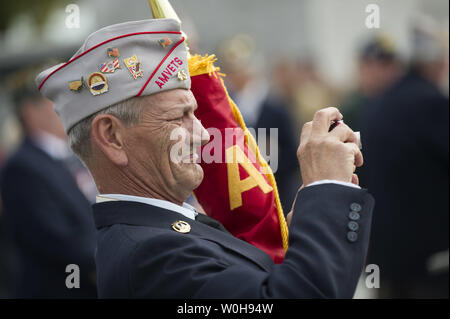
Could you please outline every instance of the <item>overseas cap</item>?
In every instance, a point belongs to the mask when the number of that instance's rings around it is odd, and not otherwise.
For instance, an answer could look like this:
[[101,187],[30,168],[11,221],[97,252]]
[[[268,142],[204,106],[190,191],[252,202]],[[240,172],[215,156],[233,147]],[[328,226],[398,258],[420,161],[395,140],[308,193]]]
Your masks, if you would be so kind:
[[53,101],[55,110],[61,119],[66,132],[79,121],[109,106],[133,97],[143,96],[177,88],[190,89],[191,83],[188,71],[187,54],[185,43],[177,21],[170,19],[153,19],[117,24],[103,28],[91,34],[82,46],[68,62],[59,64],[40,73],[36,79],[36,84],[43,95]]

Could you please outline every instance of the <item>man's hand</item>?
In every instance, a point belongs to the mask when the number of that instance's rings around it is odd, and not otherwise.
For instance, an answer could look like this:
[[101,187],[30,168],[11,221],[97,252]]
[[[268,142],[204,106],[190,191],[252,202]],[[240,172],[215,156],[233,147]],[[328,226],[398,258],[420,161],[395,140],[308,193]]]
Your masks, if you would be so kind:
[[358,177],[354,174],[355,168],[363,165],[363,157],[361,152],[357,145],[357,138],[352,130],[346,125],[342,123],[329,132],[329,128],[333,121],[337,121],[342,119],[342,114],[334,106],[316,111],[313,121],[306,123],[303,127],[301,135],[300,145],[297,151],[297,155],[301,170],[303,182],[305,186],[314,182],[327,179],[358,184]]
[[[357,145],[358,141],[356,136],[352,130],[346,125],[342,123],[338,125],[329,133],[329,128],[333,121],[337,121],[342,119],[342,114],[334,107],[319,110],[315,113],[313,121],[304,124],[301,135],[300,145],[297,151],[297,155],[300,165],[302,175],[303,183],[299,190],[300,191],[304,186],[320,180],[334,180],[359,184],[358,176],[354,174],[355,168],[363,165],[363,157],[361,151]],[[286,216],[286,220],[289,228],[292,219],[293,211],[298,194],[297,191],[291,210]]]

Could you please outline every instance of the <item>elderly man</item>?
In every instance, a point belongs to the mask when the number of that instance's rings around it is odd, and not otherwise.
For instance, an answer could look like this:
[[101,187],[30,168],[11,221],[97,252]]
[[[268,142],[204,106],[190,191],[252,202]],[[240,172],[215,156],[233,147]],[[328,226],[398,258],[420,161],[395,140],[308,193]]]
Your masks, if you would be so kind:
[[[185,142],[190,146],[208,141],[208,134],[195,117],[196,101],[190,90],[190,79],[182,74],[188,74],[186,48],[177,21],[161,19],[125,23],[104,28],[92,34],[74,57],[68,62],[45,71],[38,76],[37,82],[42,93],[52,99],[69,135],[72,147],[91,171],[100,193],[94,208],[94,217],[98,232],[97,255],[98,294],[102,298],[295,298],[328,297],[351,298],[362,269],[368,242],[373,200],[367,191],[359,188],[354,170],[363,161],[353,132],[343,123],[329,132],[330,123],[343,117],[336,108],[329,108],[317,112],[313,121],[303,128],[298,155],[305,187],[299,191],[290,224],[290,245],[284,263],[276,266],[265,252],[228,234],[219,223],[197,212],[183,202],[202,181],[203,171],[196,161],[197,155],[193,151],[181,162],[170,157],[171,151],[178,141],[170,137],[175,129],[188,133]],[[111,67],[104,68],[104,59]]]

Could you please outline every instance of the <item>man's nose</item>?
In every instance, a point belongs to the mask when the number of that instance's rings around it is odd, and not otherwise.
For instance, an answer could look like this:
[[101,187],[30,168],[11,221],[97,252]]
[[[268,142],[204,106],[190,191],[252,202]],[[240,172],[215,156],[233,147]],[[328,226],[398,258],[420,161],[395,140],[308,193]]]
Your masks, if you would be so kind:
[[201,144],[202,146],[206,144],[210,141],[210,135],[207,130],[203,127],[203,124],[202,126],[200,122],[201,127],[202,131],[201,136]]
[[208,132],[201,123],[196,117],[194,117],[193,122],[193,132],[192,137],[193,135],[193,141],[191,141],[195,144],[204,145],[209,142],[210,138],[210,136]]

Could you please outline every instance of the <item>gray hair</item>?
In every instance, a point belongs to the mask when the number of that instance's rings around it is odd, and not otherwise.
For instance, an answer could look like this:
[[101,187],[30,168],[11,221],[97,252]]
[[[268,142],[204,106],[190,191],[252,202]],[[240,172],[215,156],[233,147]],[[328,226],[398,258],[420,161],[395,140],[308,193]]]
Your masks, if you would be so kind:
[[140,121],[143,108],[142,98],[138,97],[139,98],[134,97],[124,101],[117,103],[95,113],[77,123],[69,130],[68,134],[69,146],[74,152],[87,166],[90,161],[91,155],[91,126],[95,117],[100,114],[109,114],[114,116],[123,122],[124,125],[129,126],[138,124]]

